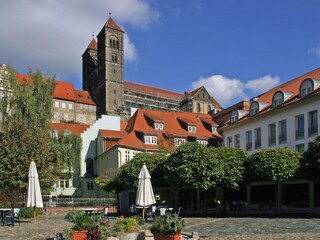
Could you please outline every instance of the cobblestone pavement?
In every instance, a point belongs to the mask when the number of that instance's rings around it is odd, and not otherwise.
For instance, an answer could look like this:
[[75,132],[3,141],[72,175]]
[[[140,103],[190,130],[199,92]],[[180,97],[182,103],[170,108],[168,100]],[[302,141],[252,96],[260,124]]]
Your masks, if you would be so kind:
[[[184,231],[190,233],[196,231],[203,240],[286,240],[320,240],[320,218],[242,218],[185,218],[187,225]],[[31,221],[23,221],[20,226],[17,223],[15,227],[7,226],[0,226],[0,240],[23,239],[29,240],[54,239],[56,232],[63,232],[64,229],[70,228],[73,224],[64,220],[64,215],[49,216],[40,216],[36,224]],[[145,229],[149,229],[150,223],[144,226]]]
[[198,220],[194,218],[192,219],[186,219],[187,223],[186,232],[197,232],[202,239],[213,240],[281,240],[301,239],[310,240],[320,240],[320,218],[206,218],[199,218]]

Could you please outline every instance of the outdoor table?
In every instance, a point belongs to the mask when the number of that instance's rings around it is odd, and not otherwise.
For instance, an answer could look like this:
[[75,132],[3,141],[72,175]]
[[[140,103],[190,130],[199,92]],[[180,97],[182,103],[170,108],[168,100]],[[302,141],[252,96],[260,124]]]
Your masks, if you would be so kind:
[[[10,213],[12,209],[10,208],[0,208],[1,218],[2,224],[4,227],[6,220],[6,218]],[[14,219],[12,216],[11,221],[13,227],[14,225]]]
[[86,215],[91,215],[99,209],[95,208],[85,208],[81,210],[85,211]]

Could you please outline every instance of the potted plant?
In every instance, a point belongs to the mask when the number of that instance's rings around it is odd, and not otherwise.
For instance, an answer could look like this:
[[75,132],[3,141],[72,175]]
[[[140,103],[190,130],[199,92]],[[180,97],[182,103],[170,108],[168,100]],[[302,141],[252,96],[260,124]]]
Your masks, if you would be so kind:
[[141,239],[140,228],[139,222],[138,222],[137,218],[129,217],[127,218],[120,218],[118,219],[113,227],[114,231],[119,233],[119,239],[122,240],[137,240]]
[[166,214],[155,218],[150,228],[151,232],[154,236],[154,240],[180,240],[181,236],[181,232],[184,227],[185,227],[185,223],[184,219],[177,214]]
[[90,227],[99,222],[102,220],[101,216],[95,215],[90,216],[86,215],[83,211],[76,211],[72,212],[69,212],[65,218],[66,220],[74,223],[74,226],[72,227],[70,232],[72,233],[73,237],[74,240],[83,240],[87,238],[87,234]]

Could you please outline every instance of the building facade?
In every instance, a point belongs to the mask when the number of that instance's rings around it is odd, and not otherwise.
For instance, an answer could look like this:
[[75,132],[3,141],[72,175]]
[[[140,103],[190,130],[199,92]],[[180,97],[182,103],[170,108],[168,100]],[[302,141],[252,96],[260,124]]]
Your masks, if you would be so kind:
[[100,114],[119,115],[129,119],[131,115],[131,108],[139,108],[174,111],[183,111],[205,113],[211,110],[220,111],[222,106],[211,96],[208,93],[204,87],[182,94],[158,88],[130,82],[124,80],[124,43],[123,45],[124,32],[115,22],[110,16],[98,35],[97,36],[97,41],[93,38],[82,56],[83,76],[83,89],[89,92],[92,98],[97,104]]
[[[224,137],[224,146],[241,148],[251,154],[262,149],[273,148],[288,148],[301,153],[308,149],[308,144],[313,141],[315,137],[319,135],[320,117],[320,68],[312,71],[274,88],[247,102],[242,102],[223,111],[213,115],[214,120],[222,122],[219,129]],[[320,210],[320,201],[318,195],[320,191],[320,187],[319,183],[306,180],[307,179],[297,179],[299,180],[283,182],[276,186],[274,182],[251,182],[243,192],[242,197],[236,203],[242,202],[246,204],[246,209],[250,211],[263,212],[272,212],[276,209],[283,213],[298,212],[316,212]],[[278,194],[274,194],[277,188]],[[275,196],[279,196],[276,202]],[[229,203],[233,199],[228,199]]]

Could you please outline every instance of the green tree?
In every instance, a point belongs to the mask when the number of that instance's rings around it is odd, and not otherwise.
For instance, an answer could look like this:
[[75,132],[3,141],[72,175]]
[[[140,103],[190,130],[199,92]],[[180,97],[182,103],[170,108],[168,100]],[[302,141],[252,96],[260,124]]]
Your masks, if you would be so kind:
[[171,154],[165,163],[166,175],[168,181],[174,183],[179,186],[193,187],[205,190],[218,186],[230,187],[234,188],[238,187],[242,179],[244,168],[243,164],[247,158],[247,154],[242,150],[235,148],[217,148],[207,147],[197,143],[186,143],[178,148],[176,151]]
[[[54,77],[44,76],[38,71],[34,72],[30,69],[28,79],[19,82],[16,74],[14,70],[8,67],[8,73],[3,81],[7,87],[3,93],[0,102],[0,106],[2,125],[2,136],[0,140],[0,194],[7,195],[11,202],[17,197],[21,196],[26,190],[28,179],[28,169],[31,161],[34,160],[37,166],[41,187],[43,194],[48,194],[52,187],[53,182],[58,178],[61,173],[61,169],[66,166],[64,162],[71,156],[70,151],[62,151],[66,144],[61,144],[55,139],[50,137],[50,124],[52,115],[53,95],[55,84]],[[72,147],[68,145],[70,150]]]
[[318,181],[320,178],[320,136],[317,136],[313,141],[309,143],[308,149],[304,152],[302,161],[301,162],[301,168],[304,179],[305,178]]
[[135,190],[138,186],[138,176],[143,164],[146,164],[152,179],[151,178],[153,186],[158,186],[163,184],[163,174],[161,165],[167,157],[167,151],[161,151],[156,153],[150,154],[152,153],[140,153],[135,155],[134,158],[124,164],[120,168],[118,173],[115,178],[110,178],[106,176],[98,177],[96,180],[97,183],[106,190],[110,190],[114,189],[115,190],[120,191],[124,189],[130,189]]
[[275,206],[276,204],[275,212],[277,215],[280,211],[281,204],[280,183],[281,181],[285,181],[291,179],[293,179],[299,169],[302,156],[301,154],[292,150],[285,148],[272,148],[261,150],[253,154],[246,163],[246,167],[251,180],[258,180],[275,181]]
[[300,153],[294,151],[286,148],[272,148],[268,149],[264,149],[252,154],[246,164],[247,170],[251,180],[284,181],[294,177],[300,165],[300,161],[302,157]]

